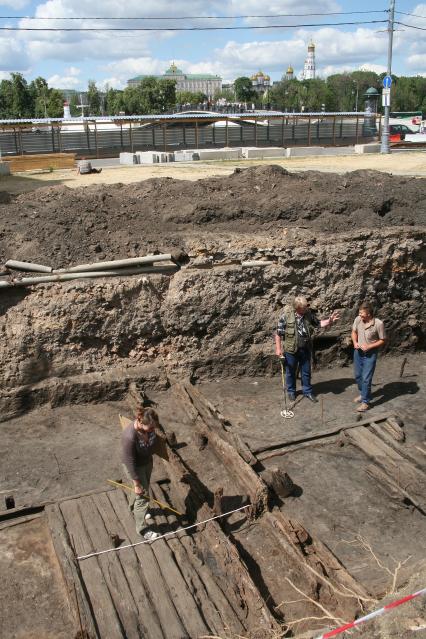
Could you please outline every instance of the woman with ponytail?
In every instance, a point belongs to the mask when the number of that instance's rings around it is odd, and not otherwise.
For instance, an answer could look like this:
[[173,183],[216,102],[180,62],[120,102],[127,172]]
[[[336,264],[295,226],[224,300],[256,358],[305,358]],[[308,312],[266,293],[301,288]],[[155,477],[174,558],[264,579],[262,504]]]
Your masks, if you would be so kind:
[[122,435],[123,461],[134,486],[135,498],[133,506],[137,532],[148,540],[154,540],[160,535],[149,529],[149,525],[152,521],[152,517],[149,512],[149,487],[153,466],[153,454],[158,452],[158,447],[163,441],[156,429],[160,428],[158,414],[153,409],[140,406],[137,410],[135,420],[125,428]]

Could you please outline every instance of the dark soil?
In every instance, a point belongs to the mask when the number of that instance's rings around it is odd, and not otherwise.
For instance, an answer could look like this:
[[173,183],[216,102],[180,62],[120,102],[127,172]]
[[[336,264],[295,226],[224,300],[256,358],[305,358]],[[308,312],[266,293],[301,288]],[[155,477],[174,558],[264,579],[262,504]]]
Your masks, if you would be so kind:
[[192,234],[265,232],[273,234],[282,227],[302,227],[317,232],[337,233],[354,229],[426,224],[426,191],[423,179],[402,177],[371,171],[357,171],[344,175],[310,172],[295,174],[275,165],[238,169],[230,176],[204,179],[196,182],[175,180],[171,178],[156,178],[125,186],[121,184],[72,189],[62,186],[41,188],[33,193],[20,195],[9,201],[9,197],[0,197],[0,259],[12,258],[38,261],[61,267],[87,259],[95,261],[113,257],[125,257],[152,251],[184,247],[189,230]]

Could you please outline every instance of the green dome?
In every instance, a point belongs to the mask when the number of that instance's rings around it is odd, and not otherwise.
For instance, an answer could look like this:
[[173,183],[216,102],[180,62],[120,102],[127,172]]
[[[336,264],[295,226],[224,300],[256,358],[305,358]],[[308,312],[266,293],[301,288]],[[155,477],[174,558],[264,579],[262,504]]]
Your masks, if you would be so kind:
[[183,75],[183,71],[178,68],[173,62],[170,67],[165,71],[165,75]]
[[378,91],[374,87],[370,87],[366,92],[364,95],[367,97],[378,97],[379,95]]

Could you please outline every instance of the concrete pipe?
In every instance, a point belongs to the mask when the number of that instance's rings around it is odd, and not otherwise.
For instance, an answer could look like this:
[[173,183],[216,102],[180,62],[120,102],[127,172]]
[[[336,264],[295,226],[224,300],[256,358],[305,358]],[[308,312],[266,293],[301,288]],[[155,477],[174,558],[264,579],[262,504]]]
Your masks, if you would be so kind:
[[115,269],[146,264],[152,264],[156,262],[167,261],[171,261],[172,257],[171,254],[163,254],[159,255],[150,255],[142,257],[130,258],[126,259],[94,263],[79,265],[65,269],[59,269],[52,271],[55,273],[71,273],[78,272],[95,271]]
[[24,262],[13,260],[9,260],[5,263],[5,267],[16,270],[29,272],[33,272],[52,273],[54,268],[43,265],[35,264],[37,263]]
[[69,281],[81,279],[87,279],[107,277],[119,277],[123,276],[152,274],[169,275],[174,273],[180,270],[174,265],[166,265],[157,267],[147,267],[128,269],[120,269],[112,271],[102,271],[74,273],[58,273],[51,275],[36,277],[26,277],[19,280],[14,280],[10,282],[4,281],[0,281],[0,288],[8,288],[20,286],[28,286],[45,283]]

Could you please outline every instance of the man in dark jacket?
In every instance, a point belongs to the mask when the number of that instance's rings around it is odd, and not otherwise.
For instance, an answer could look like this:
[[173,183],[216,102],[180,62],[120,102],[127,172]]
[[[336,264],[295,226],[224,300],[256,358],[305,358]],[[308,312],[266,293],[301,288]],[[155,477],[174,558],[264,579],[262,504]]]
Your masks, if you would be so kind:
[[285,307],[283,316],[279,320],[275,340],[276,354],[281,358],[285,357],[286,365],[286,383],[289,400],[294,401],[296,397],[296,375],[297,365],[299,365],[301,372],[303,395],[314,403],[318,401],[313,392],[311,382],[311,369],[312,339],[315,329],[329,326],[339,319],[340,315],[338,311],[333,311],[328,318],[319,320],[311,310],[305,297],[297,295],[293,302],[293,307]]

